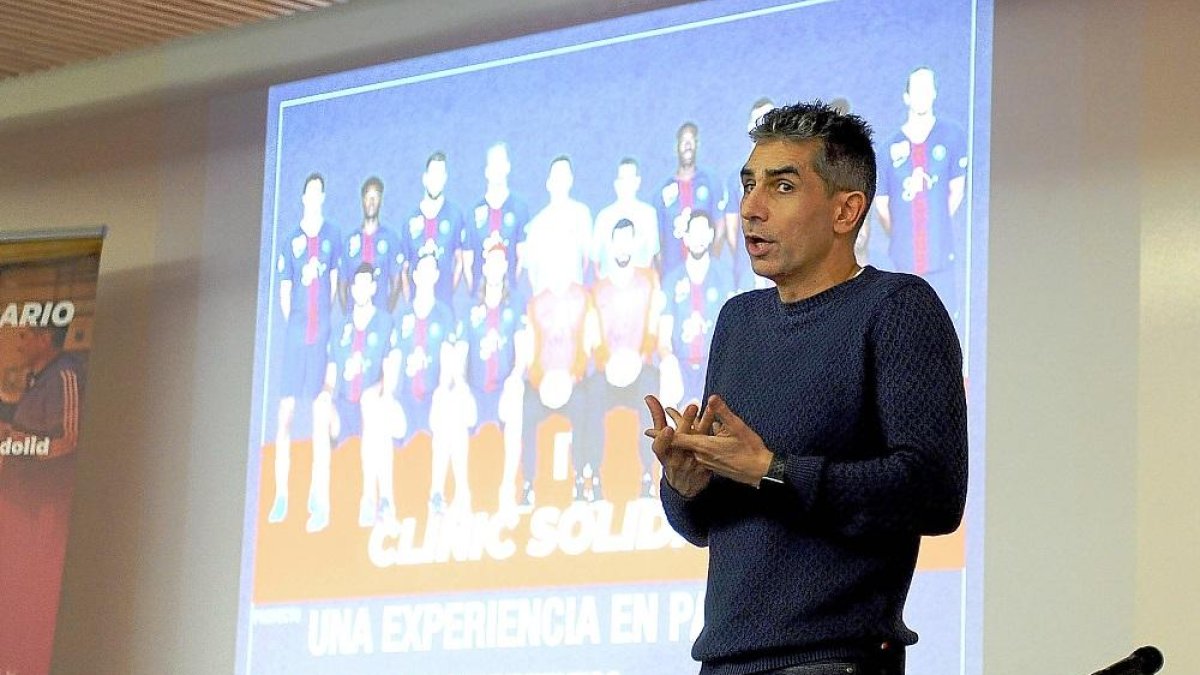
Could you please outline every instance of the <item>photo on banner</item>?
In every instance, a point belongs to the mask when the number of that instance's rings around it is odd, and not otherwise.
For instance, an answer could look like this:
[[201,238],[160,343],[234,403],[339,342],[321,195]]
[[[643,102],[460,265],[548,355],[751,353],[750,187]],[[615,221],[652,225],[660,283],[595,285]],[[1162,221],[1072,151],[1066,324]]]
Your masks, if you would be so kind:
[[78,454],[86,451],[80,427],[95,314],[96,294],[103,229],[83,231],[0,234],[0,673],[49,674]]
[[747,127],[770,107],[818,97],[865,118],[874,126],[881,188],[857,251],[863,264],[923,275],[939,291],[963,342],[971,406],[971,507],[959,532],[924,542],[906,617],[922,637],[908,662],[922,673],[978,673],[981,606],[983,400],[991,5],[974,1],[723,0],[693,4],[273,87],[268,112],[256,364],[249,448],[238,672],[318,673],[337,667],[364,673],[695,672],[687,652],[703,624],[705,551],[686,544],[667,524],[658,496],[660,470],[641,431],[651,425],[641,397],[650,393],[678,406],[702,397],[709,339],[722,303],[733,295],[770,285],[752,273],[740,234],[740,169],[751,149]]

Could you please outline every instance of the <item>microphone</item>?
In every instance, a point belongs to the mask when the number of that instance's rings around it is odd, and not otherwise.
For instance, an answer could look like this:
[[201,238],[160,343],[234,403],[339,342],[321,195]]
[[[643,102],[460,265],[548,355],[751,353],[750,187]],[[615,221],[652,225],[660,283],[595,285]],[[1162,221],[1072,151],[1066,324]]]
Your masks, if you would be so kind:
[[1152,646],[1144,646],[1137,649],[1129,656],[1101,670],[1097,671],[1091,675],[1151,675],[1159,671],[1164,663],[1164,659],[1160,650]]

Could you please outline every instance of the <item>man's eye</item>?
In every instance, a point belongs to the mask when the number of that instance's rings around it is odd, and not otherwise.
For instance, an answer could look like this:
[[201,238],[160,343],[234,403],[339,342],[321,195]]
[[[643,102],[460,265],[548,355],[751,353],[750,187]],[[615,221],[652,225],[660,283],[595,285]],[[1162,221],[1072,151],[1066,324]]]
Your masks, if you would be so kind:
[[749,194],[753,190],[754,184],[752,183],[744,183],[743,186],[743,194]]
[[777,186],[777,190],[784,193],[793,191],[794,187],[793,185],[787,182],[780,182]]

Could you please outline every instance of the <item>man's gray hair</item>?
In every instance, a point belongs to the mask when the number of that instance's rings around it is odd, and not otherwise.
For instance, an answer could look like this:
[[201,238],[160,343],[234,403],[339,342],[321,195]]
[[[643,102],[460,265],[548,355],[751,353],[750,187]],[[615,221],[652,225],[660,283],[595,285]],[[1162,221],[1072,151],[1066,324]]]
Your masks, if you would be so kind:
[[794,142],[817,141],[822,151],[814,153],[813,171],[824,181],[829,194],[840,191],[857,191],[865,193],[866,205],[861,218],[864,222],[876,192],[876,160],[871,138],[872,132],[867,122],[858,115],[842,113],[833,107],[818,100],[776,108],[766,113],[750,133],[750,137],[756,142],[783,140]]

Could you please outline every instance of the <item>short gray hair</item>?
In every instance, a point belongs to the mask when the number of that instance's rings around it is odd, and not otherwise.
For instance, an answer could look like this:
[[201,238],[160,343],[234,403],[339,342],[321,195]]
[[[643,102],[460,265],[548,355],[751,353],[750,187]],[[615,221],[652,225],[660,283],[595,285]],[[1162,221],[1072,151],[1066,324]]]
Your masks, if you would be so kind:
[[859,191],[866,195],[866,203],[860,223],[865,220],[875,195],[877,170],[871,129],[867,122],[858,115],[842,113],[821,101],[815,100],[776,108],[766,113],[750,133],[750,137],[756,142],[782,140],[794,142],[819,141],[822,151],[814,154],[813,171],[825,182],[827,191],[831,194],[837,191]]

